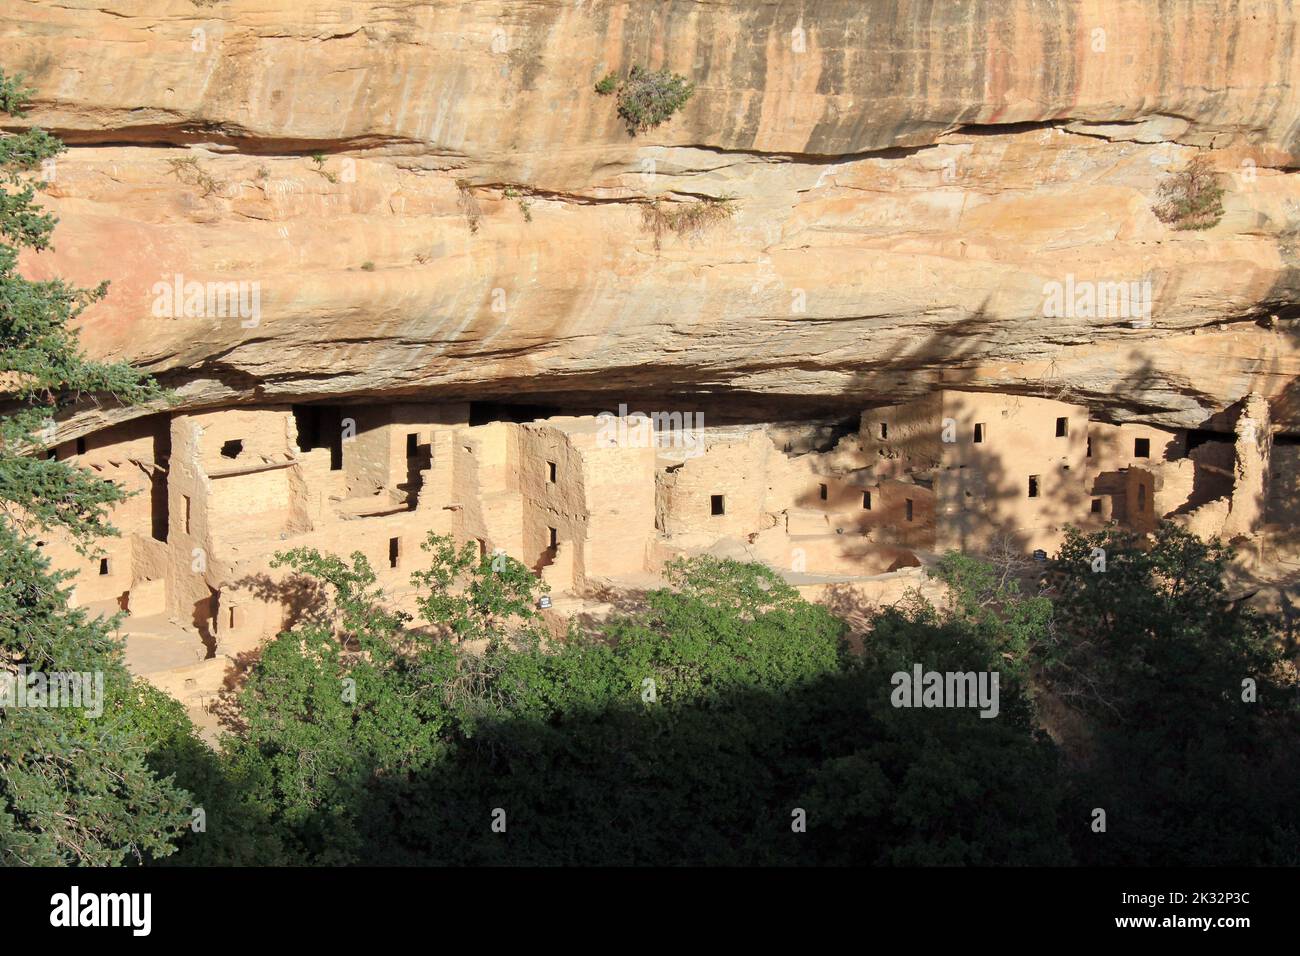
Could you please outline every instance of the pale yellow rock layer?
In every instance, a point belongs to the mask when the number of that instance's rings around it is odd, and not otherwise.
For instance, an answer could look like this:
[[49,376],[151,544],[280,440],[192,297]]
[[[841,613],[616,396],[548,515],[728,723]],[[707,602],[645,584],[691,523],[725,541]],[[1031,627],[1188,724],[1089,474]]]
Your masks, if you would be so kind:
[[[503,398],[719,392],[847,409],[908,398],[942,384],[1068,397],[1110,414],[1194,427],[1253,389],[1271,400],[1277,428],[1296,428],[1295,248],[1300,56],[1290,2],[879,2],[658,4],[585,2],[327,3],[257,0],[17,3],[0,26],[0,64],[27,72],[38,95],[30,118],[74,144],[53,170],[49,204],[62,219],[54,252],[23,260],[33,275],[114,281],[109,298],[85,315],[84,340],[98,354],[132,358],[163,374],[194,407],[233,401],[376,394]],[[678,70],[698,87],[680,116],[633,140],[593,84],[604,72],[637,64]],[[1224,220],[1206,232],[1174,232],[1150,211],[1160,182],[1199,151],[1208,153],[1227,186]],[[1150,322],[1045,313],[1045,289],[1063,283],[1150,283]],[[255,282],[260,316],[157,317],[156,282]],[[658,252],[640,226],[643,202],[734,196],[735,217],[687,243],[670,237]],[[167,162],[192,157],[207,180]]]

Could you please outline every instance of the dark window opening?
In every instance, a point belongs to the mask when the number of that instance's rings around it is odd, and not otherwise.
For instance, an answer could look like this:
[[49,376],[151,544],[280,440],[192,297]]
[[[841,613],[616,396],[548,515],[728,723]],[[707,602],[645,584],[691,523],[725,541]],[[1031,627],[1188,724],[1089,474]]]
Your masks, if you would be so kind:
[[558,534],[557,529],[553,527],[548,527],[549,539],[548,547],[552,549],[556,548],[558,545]]
[[49,460],[57,460],[57,448],[51,448],[47,451],[46,458]]
[[828,486],[823,483],[819,485],[819,496],[820,500],[824,501],[828,500]]
[[400,537],[393,537],[389,539],[388,548],[388,559],[390,568],[398,568],[400,557]]
[[[1186,452],[1190,453],[1195,448],[1209,441],[1220,441],[1235,442],[1234,434],[1229,432],[1194,429],[1186,432]],[[1288,443],[1284,441],[1278,442],[1275,438],[1275,443]]]
[[1058,437],[1068,437],[1068,417],[1058,417],[1056,420],[1056,425],[1055,436]]
[[342,450],[342,409],[337,406],[315,405],[296,405],[292,407],[297,433],[297,446],[302,453],[327,446],[330,450],[330,471],[338,471],[343,469]]
[[1039,476],[1035,475],[1031,475],[1028,479],[1028,497],[1035,498],[1039,496]]
[[557,466],[555,462],[547,461],[548,469],[548,481],[551,483],[555,483],[557,479]]
[[107,558],[101,558],[99,562],[99,573],[102,577],[110,574],[110,560]]
[[880,439],[884,440],[888,438],[888,424],[882,421],[879,425],[879,433]]
[[237,610],[234,606],[229,609],[228,619],[229,627],[232,630],[236,628],[238,623]]
[[481,539],[476,539],[478,547],[479,555],[480,559],[485,558],[487,554],[487,545],[485,540],[480,538]]
[[151,535],[154,540],[167,542],[169,527],[167,485],[165,473],[154,473],[150,479]]
[[910,522],[913,521],[914,509],[914,504],[913,499],[905,499],[905,520]]
[[871,493],[868,491],[864,491],[862,497],[862,508],[865,510],[871,510],[872,506],[872,502]]
[[711,495],[711,514],[717,516],[725,514],[725,504],[723,495]]
[[85,454],[87,450],[87,445],[85,437],[76,438],[76,454],[81,455]]
[[419,496],[423,487],[423,472],[432,467],[432,442],[420,445],[418,434],[407,434],[406,479],[403,488],[407,494],[407,508],[412,511],[418,506]]
[[983,443],[985,432],[985,425],[982,423],[977,423],[974,427],[973,443]]
[[222,457],[230,459],[236,459],[243,452],[243,441],[239,439],[233,439],[225,442],[222,446],[220,452]]
[[1092,457],[1092,438],[1088,437],[1086,441],[1086,457]]
[[1148,458],[1150,454],[1150,440],[1146,438],[1137,438],[1134,442],[1134,457],[1141,458]]
[[1100,513],[1102,509],[1102,503],[1101,499],[1092,499],[1091,504],[1091,513]]

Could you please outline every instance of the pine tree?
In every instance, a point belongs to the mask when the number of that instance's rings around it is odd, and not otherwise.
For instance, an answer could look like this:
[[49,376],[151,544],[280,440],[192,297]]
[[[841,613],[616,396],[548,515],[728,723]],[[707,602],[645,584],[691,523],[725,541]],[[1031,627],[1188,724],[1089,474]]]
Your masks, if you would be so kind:
[[[91,717],[92,709],[12,706],[0,708],[0,863],[11,865],[112,865],[168,855],[188,816],[189,794],[155,775],[145,762],[152,743],[146,731],[145,695],[125,668],[114,622],[96,618],[69,604],[68,573],[52,570],[37,544],[37,535],[66,535],[82,553],[93,553],[97,538],[114,533],[108,520],[111,506],[124,498],[123,490],[73,463],[48,456],[57,414],[87,402],[137,404],[161,398],[160,389],[126,364],[94,362],[82,352],[70,323],[90,304],[105,295],[107,283],[88,291],[58,280],[32,281],[18,273],[19,251],[48,249],[56,220],[36,203],[38,170],[65,148],[55,137],[34,128],[0,138],[0,676],[12,688],[30,672],[103,674],[103,714]],[[21,118],[32,91],[0,72],[0,112]]]

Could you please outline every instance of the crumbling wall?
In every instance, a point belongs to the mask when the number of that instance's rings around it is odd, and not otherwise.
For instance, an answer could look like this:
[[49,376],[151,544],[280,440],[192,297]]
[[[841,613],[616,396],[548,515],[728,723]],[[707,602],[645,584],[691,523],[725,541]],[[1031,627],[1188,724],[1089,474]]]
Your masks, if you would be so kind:
[[1235,429],[1235,477],[1229,514],[1222,533],[1228,538],[1259,533],[1263,528],[1268,497],[1268,474],[1272,443],[1269,405],[1263,397],[1253,392],[1243,399],[1241,411]]

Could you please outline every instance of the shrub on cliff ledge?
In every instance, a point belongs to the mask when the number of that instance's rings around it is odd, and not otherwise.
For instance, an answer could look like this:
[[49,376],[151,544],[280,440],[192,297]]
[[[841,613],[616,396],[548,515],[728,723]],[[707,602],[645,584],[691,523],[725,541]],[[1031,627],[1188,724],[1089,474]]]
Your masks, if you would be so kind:
[[1185,167],[1162,182],[1158,193],[1159,199],[1153,210],[1158,219],[1179,231],[1208,229],[1218,224],[1224,212],[1221,201],[1224,191],[1207,157],[1201,155],[1196,157]]
[[653,236],[655,249],[660,250],[663,236],[667,232],[672,232],[682,239],[697,239],[707,229],[731,218],[734,214],[734,201],[731,197],[709,198],[697,203],[666,203],[656,200],[642,207],[642,227]]
[[609,74],[596,84],[595,89],[601,96],[617,92],[618,114],[626,122],[629,134],[633,135],[657,127],[683,107],[693,94],[694,86],[682,76],[663,69],[651,72],[634,65],[621,84],[614,73]]

